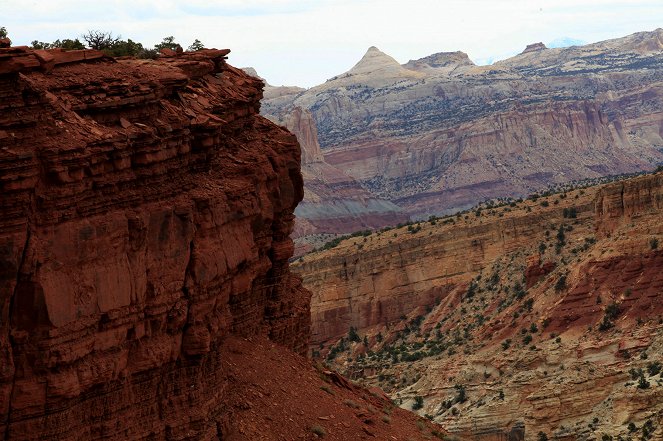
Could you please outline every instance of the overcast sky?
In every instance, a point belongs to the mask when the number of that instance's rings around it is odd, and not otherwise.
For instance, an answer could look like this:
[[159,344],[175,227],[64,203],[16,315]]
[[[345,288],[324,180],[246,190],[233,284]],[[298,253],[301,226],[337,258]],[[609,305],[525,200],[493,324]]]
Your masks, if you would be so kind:
[[663,26],[663,0],[423,0],[186,0],[54,0],[42,1],[20,0],[0,0],[0,26],[5,26],[14,44],[28,44],[33,40],[48,41],[79,36],[89,29],[109,31],[151,46],[170,34],[185,48],[197,37],[208,47],[231,48],[230,63],[238,67],[253,66],[270,84],[312,86],[351,68],[373,44],[402,63],[437,52],[463,50],[477,63],[484,64],[519,53],[529,43],[541,41],[546,43],[565,38],[591,42],[623,36],[638,31],[650,31]]

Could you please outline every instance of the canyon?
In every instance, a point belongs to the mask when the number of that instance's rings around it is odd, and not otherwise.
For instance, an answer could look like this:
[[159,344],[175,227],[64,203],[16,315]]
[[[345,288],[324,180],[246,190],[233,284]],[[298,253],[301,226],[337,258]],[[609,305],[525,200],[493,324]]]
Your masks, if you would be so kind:
[[305,357],[310,339],[310,294],[288,267],[293,252],[294,209],[304,196],[299,145],[295,136],[259,115],[263,83],[226,63],[229,50],[208,49],[192,52],[163,51],[158,60],[114,59],[97,50],[33,50],[4,43],[0,50],[0,289],[0,440],[187,440],[354,439],[424,439],[442,432],[438,426],[392,405],[382,394],[355,386],[335,373],[313,365]]
[[501,439],[514,428],[524,427],[525,439],[537,439],[539,432],[553,439],[662,439],[663,381],[661,374],[663,347],[663,253],[659,244],[663,239],[663,172],[596,185],[570,185],[520,199],[490,201],[465,212],[346,239],[332,249],[302,256],[293,267],[312,294],[312,354],[363,385],[381,387],[402,407],[414,409],[461,437]]
[[[509,196],[521,197],[551,185],[603,176],[649,170],[663,161],[663,68],[663,29],[582,46],[548,49],[541,43],[529,45],[522,54],[485,66],[475,65],[464,52],[443,52],[402,64],[373,46],[352,69],[310,89],[267,86],[260,113],[283,126],[309,112],[315,126],[320,149],[315,145],[317,167],[305,181],[305,193],[312,199],[299,207],[296,237],[326,233],[350,232],[369,227],[392,225],[395,216],[423,219],[465,209],[486,199]],[[341,202],[334,198],[317,200],[316,195],[334,192],[342,180]],[[310,128],[299,138],[313,141]]]

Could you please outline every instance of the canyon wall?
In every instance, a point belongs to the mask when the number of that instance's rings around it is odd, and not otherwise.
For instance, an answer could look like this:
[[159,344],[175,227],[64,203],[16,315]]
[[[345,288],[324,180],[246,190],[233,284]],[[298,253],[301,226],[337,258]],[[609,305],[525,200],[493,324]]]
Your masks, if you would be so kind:
[[512,428],[523,426],[525,440],[537,440],[539,431],[554,439],[588,440],[606,436],[660,439],[663,386],[660,367],[663,363],[663,269],[663,202],[663,174],[659,172],[598,186],[575,188],[500,205],[484,204],[466,213],[345,240],[331,250],[307,255],[295,266],[312,292],[312,352],[358,382],[383,388],[402,407],[416,409],[457,435],[475,438],[504,439]]
[[205,50],[152,60],[113,60],[96,51],[32,51],[25,48],[0,48],[0,319],[0,439],[223,439],[230,422],[224,394],[230,384],[220,348],[224,337],[267,335],[271,340],[300,353],[306,352],[310,327],[309,294],[289,270],[295,207],[303,196],[299,147],[293,135],[258,115],[263,83],[224,63],[228,50]]
[[[304,284],[312,293],[312,345],[335,340],[346,334],[351,327],[362,329],[398,322],[401,317],[415,310],[430,307],[444,299],[457,288],[464,287],[488,264],[501,256],[516,252],[526,244],[534,243],[550,225],[563,219],[563,207],[548,207],[516,217],[491,218],[487,214],[478,219],[471,213],[472,219],[453,217],[444,225],[429,226],[417,232],[404,228],[391,230],[369,236],[366,241],[361,237],[343,242],[331,251],[308,255],[294,265],[295,271],[303,277]],[[587,221],[593,217],[594,205],[585,197],[577,204],[577,219]],[[532,264],[531,270],[539,267]]]
[[335,167],[326,162],[318,141],[318,133],[312,114],[307,110],[297,107],[286,115],[284,120],[275,122],[282,124],[296,136],[302,148],[302,172],[305,188],[304,198],[295,211],[297,218],[293,237],[297,239],[305,236],[322,232],[329,233],[343,233],[349,231],[378,228],[387,225],[393,225],[407,220],[407,215],[401,212],[400,208],[391,202],[374,197],[340,167]]

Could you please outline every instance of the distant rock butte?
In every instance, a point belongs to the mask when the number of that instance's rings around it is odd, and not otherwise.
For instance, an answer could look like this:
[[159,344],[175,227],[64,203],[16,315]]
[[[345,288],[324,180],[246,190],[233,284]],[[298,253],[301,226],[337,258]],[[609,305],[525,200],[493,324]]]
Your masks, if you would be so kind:
[[547,49],[547,47],[541,42],[536,42],[538,43],[534,43],[527,45],[523,52],[522,51],[523,54],[531,52],[535,52]]
[[265,79],[259,76],[255,68],[249,67],[245,67],[240,69],[244,71],[244,72],[251,76],[259,79],[265,81]]
[[467,54],[461,51],[455,52],[443,52],[435,54],[416,60],[411,60],[407,63],[403,65],[406,69],[418,71],[433,69],[453,70],[465,66],[473,66],[475,65],[469,58]]
[[404,69],[395,59],[379,50],[377,47],[372,46],[367,51],[360,61],[347,72],[348,75],[356,75],[369,74],[385,76],[392,75],[398,75],[403,73]]

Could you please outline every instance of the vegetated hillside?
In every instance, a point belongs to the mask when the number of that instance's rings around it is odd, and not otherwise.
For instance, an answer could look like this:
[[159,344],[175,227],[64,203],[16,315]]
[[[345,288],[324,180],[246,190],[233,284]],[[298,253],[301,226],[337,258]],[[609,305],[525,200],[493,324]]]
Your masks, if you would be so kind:
[[[315,121],[324,162],[357,181],[372,197],[395,205],[406,215],[419,219],[467,208],[487,198],[527,195],[550,185],[589,178],[648,170],[663,160],[663,29],[578,47],[550,49],[535,44],[522,54],[489,66],[475,66],[463,52],[439,53],[402,65],[373,46],[351,70],[310,89],[270,88],[263,101],[261,112],[273,120],[283,122],[296,107],[309,111]],[[327,216],[323,201],[301,217],[305,220],[314,215],[318,220]],[[348,224],[347,232],[351,232],[355,224]]]
[[98,51],[29,50],[24,47],[0,47],[0,362],[0,440],[220,440],[369,439],[421,440],[442,435],[440,427],[397,408],[385,399],[354,386],[336,374],[315,369],[305,357],[310,337],[310,294],[289,270],[295,207],[303,196],[299,146],[292,134],[258,115],[263,83],[224,62],[229,50],[209,50],[161,56],[158,60],[111,59]]
[[663,172],[601,185],[542,193],[527,199],[488,203],[463,213],[351,238],[328,250],[303,256],[294,267],[312,294],[312,353],[358,382],[381,387],[400,404],[443,424],[451,432],[468,436],[499,436],[510,428],[524,425],[527,439],[566,439],[662,439],[663,405]]

